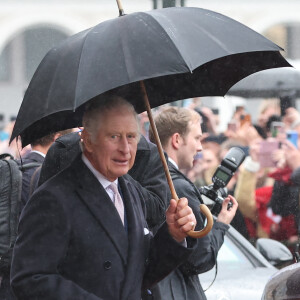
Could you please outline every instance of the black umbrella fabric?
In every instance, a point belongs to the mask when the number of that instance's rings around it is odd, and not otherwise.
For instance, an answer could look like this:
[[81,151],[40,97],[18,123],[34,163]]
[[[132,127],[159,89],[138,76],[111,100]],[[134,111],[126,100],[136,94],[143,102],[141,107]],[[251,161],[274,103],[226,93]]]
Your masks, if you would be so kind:
[[80,126],[83,106],[89,100],[108,91],[124,97],[134,104],[138,113],[145,110],[140,89],[139,81],[144,81],[151,107],[155,107],[172,101],[199,96],[223,96],[236,82],[253,73],[264,69],[289,66],[288,62],[280,55],[281,48],[259,34],[238,22],[218,13],[200,8],[179,7],[181,8],[167,8],[145,12],[134,13],[103,22],[93,27],[68,38],[65,42],[49,51],[38,67],[28,87],[18,114],[11,140],[20,135],[23,147],[38,138],[55,131]]
[[247,77],[240,81],[231,88],[230,89],[227,94],[228,95],[238,96],[246,98],[274,98],[272,97],[280,98],[288,96],[295,98],[300,98],[300,70],[292,68],[275,68],[277,69],[264,70],[251,75]]

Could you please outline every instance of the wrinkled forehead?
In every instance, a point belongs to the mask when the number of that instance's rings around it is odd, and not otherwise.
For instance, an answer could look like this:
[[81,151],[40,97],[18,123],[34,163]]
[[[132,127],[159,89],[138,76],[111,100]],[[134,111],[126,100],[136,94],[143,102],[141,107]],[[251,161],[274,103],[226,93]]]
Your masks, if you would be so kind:
[[122,120],[124,128],[126,128],[127,124],[128,123],[132,124],[134,122],[138,128],[139,126],[139,119],[137,114],[133,108],[126,106],[116,106],[118,107],[114,107],[108,108],[100,112],[99,118],[106,122],[116,122]]
[[101,117],[98,121],[98,126],[92,132],[94,131],[94,138],[98,137],[99,138],[103,137],[118,134],[116,135],[126,136],[130,135],[136,137],[136,140],[139,141],[140,137],[139,123],[136,114],[131,110],[126,109],[118,107],[101,112]]

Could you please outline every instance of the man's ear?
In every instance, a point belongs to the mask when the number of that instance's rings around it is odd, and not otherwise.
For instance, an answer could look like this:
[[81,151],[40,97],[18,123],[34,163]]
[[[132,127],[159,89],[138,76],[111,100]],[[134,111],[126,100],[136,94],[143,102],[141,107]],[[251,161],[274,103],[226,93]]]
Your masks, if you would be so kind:
[[89,133],[85,130],[83,129],[81,133],[81,138],[84,145],[84,149],[88,152],[92,152],[92,144],[91,137],[90,133]]
[[171,138],[171,144],[174,149],[178,150],[180,146],[181,142],[181,137],[179,133],[174,133]]
[[54,141],[61,136],[63,136],[59,133],[56,133],[54,136]]

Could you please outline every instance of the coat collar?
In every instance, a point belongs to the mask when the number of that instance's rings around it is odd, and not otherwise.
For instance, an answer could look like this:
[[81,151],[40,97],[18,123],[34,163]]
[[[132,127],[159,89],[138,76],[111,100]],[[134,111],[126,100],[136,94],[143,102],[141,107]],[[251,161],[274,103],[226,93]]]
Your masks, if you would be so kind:
[[25,163],[27,161],[25,160],[33,161],[41,163],[43,163],[44,159],[44,155],[43,157],[40,153],[34,151],[30,151],[24,158]]
[[183,179],[190,183],[190,184],[197,196],[201,203],[203,203],[203,201],[201,197],[201,195],[198,189],[194,184],[195,183],[192,183],[190,179],[186,177],[183,173],[178,170],[172,163],[168,162],[168,166],[170,173],[171,176],[173,181],[179,178]]
[[105,190],[96,178],[83,162],[81,156],[77,156],[72,166],[74,169],[74,174],[76,177],[76,186],[75,188],[80,198],[86,205],[89,209],[91,213],[97,220],[106,232],[117,249],[125,264],[127,260],[128,244],[128,237],[117,211],[114,206],[113,203]]

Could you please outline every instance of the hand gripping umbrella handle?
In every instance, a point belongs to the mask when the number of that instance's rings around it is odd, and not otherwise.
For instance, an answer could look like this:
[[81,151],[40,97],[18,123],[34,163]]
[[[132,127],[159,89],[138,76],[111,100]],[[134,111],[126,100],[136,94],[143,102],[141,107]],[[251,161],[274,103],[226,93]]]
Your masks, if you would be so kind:
[[[142,91],[145,105],[155,140],[164,169],[165,173],[171,193],[173,199],[177,201],[179,200],[178,196],[175,190],[174,186],[168,167],[163,151],[155,123],[153,119],[151,109],[148,98],[145,86],[143,81],[140,81],[141,91]],[[188,235],[193,238],[200,238],[205,236],[209,233],[212,228],[213,224],[213,218],[209,209],[205,204],[200,204],[200,211],[204,214],[207,219],[207,225],[201,231],[196,231],[192,230],[188,232]]]

